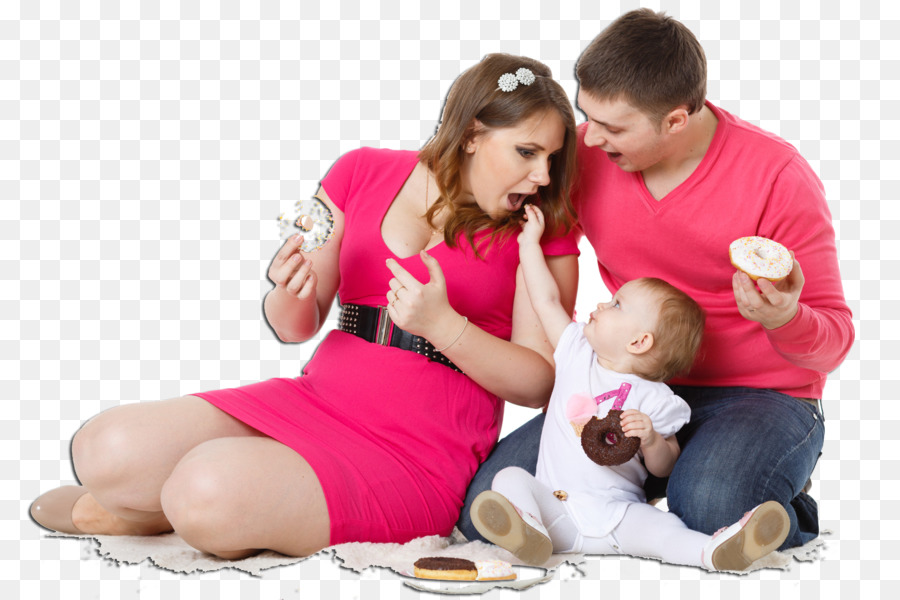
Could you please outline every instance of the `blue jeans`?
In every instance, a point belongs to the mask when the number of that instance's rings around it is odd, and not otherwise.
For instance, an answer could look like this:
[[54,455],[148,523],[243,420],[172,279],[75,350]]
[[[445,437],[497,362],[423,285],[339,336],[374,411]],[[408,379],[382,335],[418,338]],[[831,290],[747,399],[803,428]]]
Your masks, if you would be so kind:
[[[824,444],[824,420],[818,409],[813,405],[774,391],[750,388],[713,388],[673,386],[673,390],[688,402],[692,410],[691,421],[676,434],[683,451],[667,481],[650,476],[645,487],[649,498],[667,496],[668,510],[681,518],[689,528],[709,534],[740,519],[744,512],[767,500],[778,500],[787,510],[792,525],[782,549],[802,545],[816,537],[819,531],[816,502],[802,490],[812,473]],[[471,503],[480,492],[489,489],[494,475],[506,466],[518,466],[534,474],[544,416],[542,413],[504,438],[477,472],[468,490],[458,526],[467,539],[486,541],[473,526],[469,514]]]

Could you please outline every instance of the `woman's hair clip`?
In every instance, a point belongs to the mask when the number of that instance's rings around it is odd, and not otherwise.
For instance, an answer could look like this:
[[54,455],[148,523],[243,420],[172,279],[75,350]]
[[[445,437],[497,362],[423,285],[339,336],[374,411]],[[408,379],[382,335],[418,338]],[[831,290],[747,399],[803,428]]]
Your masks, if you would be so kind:
[[516,89],[520,83],[526,86],[531,85],[535,80],[535,76],[531,70],[523,67],[518,69],[515,74],[510,73],[506,73],[500,76],[498,80],[499,89],[504,92],[510,92]]

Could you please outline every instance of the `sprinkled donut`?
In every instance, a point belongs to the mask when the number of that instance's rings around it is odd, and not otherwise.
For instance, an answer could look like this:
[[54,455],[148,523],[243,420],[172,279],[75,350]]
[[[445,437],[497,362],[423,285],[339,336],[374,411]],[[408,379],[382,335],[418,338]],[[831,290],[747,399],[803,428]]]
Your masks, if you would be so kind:
[[278,219],[282,240],[293,234],[292,228],[297,228],[303,236],[303,241],[299,248],[305,252],[312,252],[322,248],[333,235],[333,216],[331,211],[320,199],[313,197],[296,202],[294,216],[290,217],[283,214]]
[[744,272],[754,281],[760,278],[775,282],[785,278],[792,271],[793,259],[788,250],[782,245],[769,239],[758,236],[741,237],[729,245],[729,255],[731,263],[738,269]]
[[587,456],[596,463],[603,466],[613,466],[627,462],[638,450],[640,446],[640,437],[626,437],[622,429],[620,419],[622,410],[611,410],[603,420],[593,416],[584,427],[581,437],[582,447]]
[[490,581],[513,580],[517,578],[516,574],[513,570],[511,564],[505,561],[497,560],[476,560],[475,565],[478,573],[477,580],[482,581]]

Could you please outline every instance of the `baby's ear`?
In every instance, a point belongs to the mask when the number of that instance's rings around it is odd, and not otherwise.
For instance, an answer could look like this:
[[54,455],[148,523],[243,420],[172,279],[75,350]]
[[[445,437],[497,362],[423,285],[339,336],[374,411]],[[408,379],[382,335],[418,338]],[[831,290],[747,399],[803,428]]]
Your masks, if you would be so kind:
[[642,332],[630,341],[627,347],[627,351],[632,354],[639,355],[647,352],[653,347],[654,339],[652,332]]

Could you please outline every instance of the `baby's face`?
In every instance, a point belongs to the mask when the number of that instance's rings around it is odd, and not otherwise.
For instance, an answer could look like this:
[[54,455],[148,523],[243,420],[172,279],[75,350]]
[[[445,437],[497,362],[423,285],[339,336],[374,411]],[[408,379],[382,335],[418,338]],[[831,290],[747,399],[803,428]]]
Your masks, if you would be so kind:
[[659,310],[659,302],[655,295],[638,282],[631,281],[622,286],[609,302],[598,304],[596,310],[592,312],[584,331],[589,343],[599,357],[611,360],[626,353],[630,343],[643,332],[654,332]]

